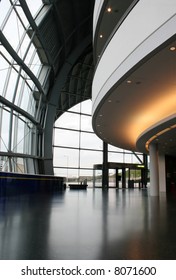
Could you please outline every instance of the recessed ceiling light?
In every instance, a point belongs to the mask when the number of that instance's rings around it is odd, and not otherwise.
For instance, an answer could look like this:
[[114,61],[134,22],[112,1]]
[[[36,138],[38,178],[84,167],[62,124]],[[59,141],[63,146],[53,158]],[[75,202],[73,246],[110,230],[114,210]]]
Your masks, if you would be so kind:
[[176,49],[175,45],[174,47],[173,45],[171,48],[170,46],[170,51],[175,51]]
[[109,13],[113,10],[112,9],[111,7],[108,7],[107,10]]
[[104,115],[100,114],[99,117],[102,117]]
[[127,80],[127,83],[130,84],[133,82],[131,80]]
[[102,38],[103,38],[103,35],[101,33],[99,37]]
[[110,103],[113,101],[110,99],[107,101]]

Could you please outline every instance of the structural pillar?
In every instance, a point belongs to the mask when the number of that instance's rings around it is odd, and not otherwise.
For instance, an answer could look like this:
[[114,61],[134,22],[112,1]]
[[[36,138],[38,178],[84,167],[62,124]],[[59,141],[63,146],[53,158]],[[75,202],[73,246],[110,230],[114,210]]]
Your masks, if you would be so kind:
[[116,188],[119,188],[119,179],[118,168],[116,168]]
[[149,148],[150,158],[150,195],[153,196],[159,196],[159,172],[158,155],[158,149],[157,144],[150,144]]
[[165,159],[165,155],[161,154],[159,154],[159,190],[160,192],[164,192],[165,194],[166,190],[166,174]]
[[142,187],[147,187],[147,183],[148,171],[148,162],[147,155],[145,154],[143,154],[143,159],[144,169],[141,169],[141,179]]
[[108,188],[109,186],[109,177],[108,162],[108,144],[105,142],[103,142],[103,167],[102,174],[103,172],[102,177],[102,184],[103,186],[101,187],[105,188]]
[[122,188],[126,188],[126,175],[125,170],[126,172],[125,168],[122,168]]

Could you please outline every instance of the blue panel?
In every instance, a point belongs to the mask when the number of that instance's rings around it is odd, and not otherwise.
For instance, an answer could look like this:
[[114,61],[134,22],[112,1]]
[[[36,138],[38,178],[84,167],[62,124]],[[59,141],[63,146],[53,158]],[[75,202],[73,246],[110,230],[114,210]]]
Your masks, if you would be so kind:
[[64,178],[62,177],[40,175],[21,174],[17,173],[0,172],[0,196],[6,196],[24,194],[28,193],[47,192],[53,192],[60,191],[64,190]]

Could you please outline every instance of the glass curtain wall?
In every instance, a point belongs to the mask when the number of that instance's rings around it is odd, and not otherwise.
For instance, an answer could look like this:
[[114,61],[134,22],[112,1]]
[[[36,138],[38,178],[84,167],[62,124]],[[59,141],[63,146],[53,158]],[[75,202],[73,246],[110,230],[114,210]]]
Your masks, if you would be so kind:
[[34,21],[43,5],[41,0],[35,0],[35,6],[34,1],[30,0],[25,1],[29,10],[25,10],[20,1],[0,1],[1,18],[0,16],[0,171],[38,173],[36,161],[41,155],[36,147],[40,137],[38,131],[38,127],[41,111],[41,104],[39,103],[42,93],[39,78],[44,69],[43,65],[39,58],[38,53],[33,43],[33,35],[29,36],[29,29],[31,34],[35,33],[28,19],[32,17]]
[[67,180],[67,182],[78,182],[84,180],[85,178],[90,181],[92,180],[93,163],[97,163],[102,161],[102,142],[93,132],[91,125],[91,101],[89,100],[76,105],[62,115],[55,123],[54,130],[54,141],[53,145],[54,149],[54,171],[55,175],[59,175],[65,177]]
[[[70,182],[79,182],[87,179],[89,187],[93,185],[93,166],[95,165],[102,164],[103,156],[103,145],[102,140],[97,137],[92,130],[91,118],[91,112],[92,104],[91,100],[87,100],[73,107],[59,117],[55,123],[54,130],[53,144],[54,164],[54,174],[65,177],[67,184]],[[110,145],[108,145],[108,162],[135,163],[141,163],[144,157],[140,154],[135,154],[130,151],[120,149]],[[102,185],[102,170],[96,170],[96,185]],[[110,170],[109,175],[110,183],[113,185],[115,181],[115,170]]]

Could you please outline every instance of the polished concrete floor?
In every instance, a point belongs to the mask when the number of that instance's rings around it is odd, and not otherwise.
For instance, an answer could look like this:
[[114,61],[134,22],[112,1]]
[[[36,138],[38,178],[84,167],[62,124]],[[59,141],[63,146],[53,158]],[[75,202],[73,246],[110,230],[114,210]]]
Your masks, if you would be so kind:
[[45,195],[13,197],[7,199],[3,198],[0,199],[0,259],[49,259],[53,260],[66,259],[100,259],[165,259],[176,259],[176,196],[173,195],[168,197],[163,195],[159,198],[153,198],[148,195],[148,190],[131,189],[121,190],[111,189],[107,191],[89,189],[86,191],[73,191],[67,190],[63,193],[52,196]]

